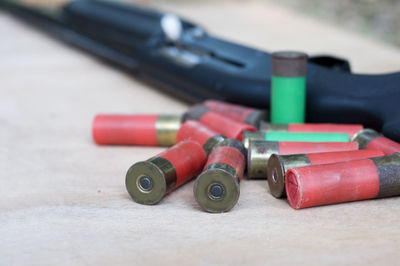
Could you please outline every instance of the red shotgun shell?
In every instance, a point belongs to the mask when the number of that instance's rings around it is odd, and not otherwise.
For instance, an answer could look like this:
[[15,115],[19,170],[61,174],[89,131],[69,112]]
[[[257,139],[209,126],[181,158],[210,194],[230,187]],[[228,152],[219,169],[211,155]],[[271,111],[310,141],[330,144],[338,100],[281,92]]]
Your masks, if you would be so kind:
[[243,131],[257,131],[257,129],[253,126],[245,124],[245,123],[233,120],[216,112],[210,110],[206,107],[202,105],[195,105],[186,112],[184,116],[184,120],[197,120],[208,127],[216,131],[229,138],[237,139],[241,141],[243,136]]
[[309,153],[343,151],[358,150],[358,143],[354,142],[283,142],[252,140],[251,140],[249,145],[247,158],[248,162],[247,166],[248,178],[257,178],[266,179],[268,174],[268,161],[272,154],[286,155],[290,154]]
[[239,184],[241,179],[242,179],[245,167],[245,150],[242,143],[233,139],[226,139],[218,144],[217,144],[211,152],[203,171],[196,180],[194,187],[194,192],[195,198],[199,205],[205,210],[209,212],[224,212],[228,211],[234,207],[239,199],[240,189]]
[[209,110],[217,112],[236,121],[242,122],[256,127],[259,127],[261,121],[267,120],[269,115],[267,111],[261,110],[256,109],[240,105],[232,104],[220,101],[214,100],[208,100],[204,102],[203,101],[203,105],[207,107]]
[[330,152],[306,154],[279,155],[273,154],[270,158],[267,165],[268,171],[268,182],[271,194],[277,198],[286,197],[285,184],[285,174],[289,169],[298,167],[314,165],[328,164],[332,163],[363,159],[385,155],[381,150],[355,150],[353,151],[348,151]]
[[194,120],[188,120],[181,126],[177,133],[177,141],[180,142],[184,140],[192,140],[198,142],[203,148],[206,152],[208,154],[214,146],[225,139],[226,137],[215,131],[211,129],[199,122]]
[[396,196],[400,195],[400,153],[393,153],[395,154],[367,159],[322,165],[308,166],[290,169],[286,174],[286,191],[289,202],[292,207],[296,209],[300,209],[309,207],[361,200]]
[[365,129],[360,131],[353,137],[353,141],[355,141],[359,143],[360,149],[377,149],[382,150],[387,156],[396,152],[400,152],[400,144],[396,142],[385,137],[381,134],[372,129]]
[[101,114],[96,116],[93,122],[92,133],[94,141],[100,145],[132,145],[155,146],[173,146],[176,142],[176,133],[181,125],[182,115],[151,115],[147,114],[139,115],[109,115]]
[[168,193],[195,177],[202,169],[206,161],[206,154],[202,147],[195,141],[188,140],[179,143],[165,151],[146,161],[137,162],[129,168],[126,177],[126,188],[133,200],[139,203],[149,205],[156,204]]
[[302,132],[307,133],[305,132],[322,133],[347,133],[350,139],[358,132],[363,129],[363,126],[359,124],[342,124],[320,123],[316,123],[294,124],[279,124],[261,123],[260,130],[263,131],[277,131],[298,132]]

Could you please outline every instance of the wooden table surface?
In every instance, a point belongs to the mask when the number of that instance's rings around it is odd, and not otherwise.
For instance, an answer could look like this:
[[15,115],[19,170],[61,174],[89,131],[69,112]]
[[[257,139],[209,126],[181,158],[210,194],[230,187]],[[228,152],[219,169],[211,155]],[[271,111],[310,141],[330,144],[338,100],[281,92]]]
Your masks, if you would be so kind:
[[[193,181],[165,198],[158,206],[145,206],[134,203],[128,196],[124,184],[125,172],[133,162],[146,159],[164,149],[132,147],[98,147],[91,140],[91,122],[96,113],[179,113],[187,109],[187,105],[81,52],[49,38],[4,13],[0,12],[0,205],[0,265],[239,265],[243,264],[262,265],[270,264],[287,265],[398,264],[400,256],[400,198],[393,198],[350,203],[295,211],[283,200],[277,200],[269,194],[266,181],[244,180],[241,185],[241,196],[237,205],[231,212],[223,214],[209,214],[201,211],[193,198]],[[303,50],[311,54],[329,53],[349,58],[356,72],[380,73],[400,69],[400,49],[367,38],[301,15],[274,5],[256,1],[207,3],[159,3],[157,7],[180,14],[200,23],[212,32],[225,38],[271,51],[285,49]]]

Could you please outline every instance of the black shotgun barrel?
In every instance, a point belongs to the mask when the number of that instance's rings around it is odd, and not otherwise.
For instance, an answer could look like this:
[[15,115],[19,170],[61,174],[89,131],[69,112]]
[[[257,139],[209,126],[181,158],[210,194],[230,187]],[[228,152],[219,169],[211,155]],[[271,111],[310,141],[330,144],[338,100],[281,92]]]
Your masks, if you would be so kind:
[[[161,22],[168,15],[156,11],[122,3],[94,0],[76,0],[66,5],[50,19],[39,11],[17,5],[4,0],[0,0],[0,5],[26,20],[32,25],[36,25],[59,38],[116,64],[170,93],[189,102],[197,102],[211,98],[261,108],[269,108],[271,65],[271,57],[269,53],[219,39],[210,35],[202,28],[189,21],[175,17],[179,23],[181,32],[178,39],[170,40]],[[352,74],[346,61],[331,57],[309,58],[307,69],[307,91],[306,122],[361,123],[382,132],[388,137],[400,142],[400,73],[373,75]]]

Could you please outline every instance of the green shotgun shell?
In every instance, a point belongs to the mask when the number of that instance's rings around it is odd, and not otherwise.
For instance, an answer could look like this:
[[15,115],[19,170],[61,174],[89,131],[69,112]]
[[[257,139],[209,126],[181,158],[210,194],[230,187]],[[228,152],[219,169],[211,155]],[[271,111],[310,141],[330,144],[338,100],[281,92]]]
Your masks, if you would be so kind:
[[240,189],[240,182],[243,176],[245,165],[245,159],[246,153],[242,143],[234,139],[226,139],[223,141],[216,145],[209,156],[203,171],[197,178],[194,187],[194,196],[199,205],[206,211],[214,213],[219,213],[228,211],[234,207],[239,199]]
[[292,123],[304,123],[305,119],[306,95],[306,80],[307,62],[308,56],[304,53],[292,51],[284,51],[280,52],[276,52],[272,54],[272,66],[271,89],[271,101],[270,105],[271,109],[271,123],[281,123],[285,124]]
[[313,133],[291,132],[279,131],[257,132],[249,132],[245,131],[243,135],[243,143],[246,149],[248,149],[250,140],[278,141],[287,141],[308,142],[349,142],[349,135],[342,133]]

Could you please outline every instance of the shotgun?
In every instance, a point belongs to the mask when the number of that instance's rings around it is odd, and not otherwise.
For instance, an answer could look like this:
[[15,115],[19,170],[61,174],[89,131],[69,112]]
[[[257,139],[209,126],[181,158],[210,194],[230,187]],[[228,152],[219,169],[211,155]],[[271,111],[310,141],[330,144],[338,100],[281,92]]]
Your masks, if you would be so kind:
[[[167,14],[137,6],[114,1],[92,0],[76,0],[68,3],[56,10],[27,6],[14,1],[0,0],[0,7],[52,36],[99,57],[131,73],[143,80],[163,90],[191,103],[211,98],[265,109],[269,107],[271,64],[270,53],[223,40],[208,34],[205,29],[189,21],[172,14]],[[351,72],[349,63],[343,59],[331,56],[309,57],[307,68],[307,104],[306,121],[312,122],[361,123],[382,132],[389,138],[400,141],[400,72],[377,75],[355,74]]]

